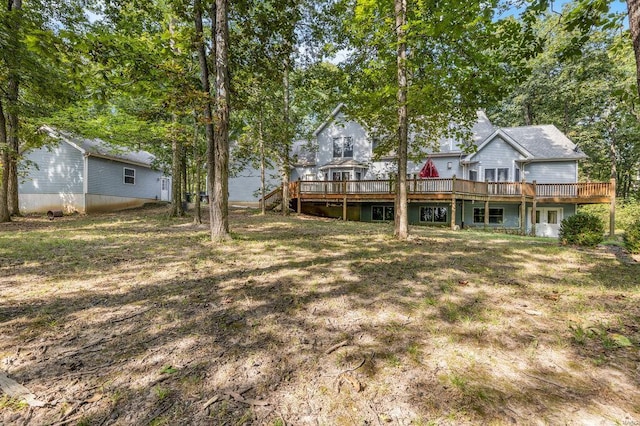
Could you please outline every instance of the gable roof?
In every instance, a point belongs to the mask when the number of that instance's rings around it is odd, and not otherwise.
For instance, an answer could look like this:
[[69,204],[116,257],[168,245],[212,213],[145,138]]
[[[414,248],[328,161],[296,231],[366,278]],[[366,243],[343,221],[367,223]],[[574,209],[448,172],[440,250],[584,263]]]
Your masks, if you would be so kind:
[[331,113],[327,119],[313,132],[313,137],[317,137],[320,132],[328,125],[333,121],[343,107],[345,106],[344,103],[340,103]]
[[67,143],[77,149],[85,155],[91,156],[147,167],[151,167],[156,156],[144,150],[134,151],[124,147],[119,147],[108,143],[100,139],[88,139],[79,137],[67,132],[61,131],[48,126],[43,126],[41,129],[45,131],[50,137]]
[[532,156],[534,160],[563,159],[583,159],[588,157],[571,140],[554,125],[539,125],[537,126],[526,126],[520,127],[504,128],[503,131],[517,141],[519,145],[526,149]]
[[515,150],[525,157],[527,159],[533,158],[533,155],[516,141],[511,135],[505,133],[503,129],[498,129],[487,137],[477,148],[475,152],[467,156],[465,160],[466,162],[470,162],[474,156],[478,154],[481,151],[494,140],[499,137],[503,140]]

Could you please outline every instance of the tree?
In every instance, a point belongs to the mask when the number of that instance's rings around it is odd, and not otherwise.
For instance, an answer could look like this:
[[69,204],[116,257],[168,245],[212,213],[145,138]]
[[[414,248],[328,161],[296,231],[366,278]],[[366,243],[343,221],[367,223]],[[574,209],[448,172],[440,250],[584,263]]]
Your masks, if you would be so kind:
[[229,84],[229,60],[228,56],[229,40],[227,0],[216,0],[215,62],[216,78],[216,91],[215,96],[216,108],[214,120],[215,126],[214,148],[215,152],[215,166],[212,207],[211,237],[213,241],[229,240],[228,203],[229,151],[229,126],[230,108],[229,103],[230,99]]
[[348,76],[346,83],[348,114],[360,122],[381,142],[379,154],[393,152],[397,158],[397,189],[395,235],[401,239],[407,238],[406,169],[409,156],[415,156],[444,135],[452,133],[461,134],[476,119],[476,110],[496,98],[510,73],[514,70],[509,59],[520,57],[528,47],[523,47],[515,54],[523,39],[521,25],[514,20],[496,21],[493,15],[498,2],[471,2],[445,1],[407,4],[399,0],[393,2],[382,0],[357,0],[344,30],[349,41],[350,56],[342,67]]
[[0,149],[2,153],[2,176],[0,188],[0,221],[10,220],[5,213],[19,215],[18,192],[18,164],[21,153],[29,143],[37,143],[39,138],[34,137],[43,117],[49,115],[52,110],[74,100],[75,88],[81,73],[75,65],[75,47],[78,43],[78,35],[85,26],[84,14],[76,1],[71,0],[50,5],[37,2],[29,2],[25,8],[21,0],[9,0],[0,10],[0,109],[3,116],[0,122]]
[[632,172],[637,169],[640,152],[637,135],[640,131],[640,124],[634,117],[634,109],[638,99],[635,88],[635,70],[632,48],[616,30],[603,31],[594,27],[578,53],[567,54],[581,33],[578,29],[568,30],[563,26],[557,26],[557,16],[548,13],[543,20],[534,26],[536,32],[546,35],[545,47],[542,53],[528,61],[529,74],[504,101],[489,112],[497,124],[504,126],[548,124],[554,124],[582,148],[589,158],[581,164],[582,173],[589,179],[602,181],[614,176],[618,179],[617,196],[626,198],[632,195]]

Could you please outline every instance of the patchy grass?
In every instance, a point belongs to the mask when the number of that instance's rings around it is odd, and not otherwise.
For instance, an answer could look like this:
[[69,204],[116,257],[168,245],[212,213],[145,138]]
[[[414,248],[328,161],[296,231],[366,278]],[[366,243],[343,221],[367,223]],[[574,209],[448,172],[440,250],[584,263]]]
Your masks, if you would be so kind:
[[232,213],[233,240],[216,246],[208,241],[208,230],[191,225],[191,218],[169,219],[163,209],[144,209],[127,212],[56,220],[28,217],[0,227],[0,368],[49,404],[32,410],[17,400],[0,395],[0,424],[49,424],[71,420],[70,424],[338,424],[600,424],[635,424],[640,421],[640,268],[615,247],[580,249],[559,246],[555,240],[475,232],[413,227],[409,242],[394,241],[390,225],[336,221],[302,216],[261,216],[245,211]]

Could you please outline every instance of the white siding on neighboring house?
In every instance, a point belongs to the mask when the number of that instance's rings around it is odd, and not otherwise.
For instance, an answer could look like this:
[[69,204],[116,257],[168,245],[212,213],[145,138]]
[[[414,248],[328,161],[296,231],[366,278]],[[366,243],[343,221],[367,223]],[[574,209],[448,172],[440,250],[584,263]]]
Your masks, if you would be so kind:
[[525,177],[528,182],[533,182],[534,180],[538,183],[573,183],[577,181],[577,161],[558,161],[556,162],[532,163],[525,165]]
[[61,143],[51,148],[40,148],[30,152],[26,156],[26,161],[21,165],[26,168],[27,175],[18,186],[21,193],[46,194],[71,193],[83,193],[83,174],[84,162],[82,152],[66,143]]
[[21,171],[26,173],[25,177],[19,180],[19,209],[25,213],[39,212],[51,210],[63,210],[67,212],[79,211],[84,212],[85,201],[84,196],[84,161],[83,154],[77,149],[66,143],[62,142],[53,147],[36,149],[27,153],[21,165]]
[[[260,170],[248,165],[229,179],[229,203],[258,203],[260,196],[261,175]],[[265,169],[266,191],[267,194],[281,184],[281,179],[278,170],[271,168]]]
[[[153,200],[159,200],[161,187],[160,178],[162,177],[162,173],[140,165],[134,165],[116,161],[90,156],[89,159],[88,193],[94,195],[102,195],[132,198],[139,198]],[[131,170],[135,170],[134,184],[125,183],[124,176],[124,168]]]

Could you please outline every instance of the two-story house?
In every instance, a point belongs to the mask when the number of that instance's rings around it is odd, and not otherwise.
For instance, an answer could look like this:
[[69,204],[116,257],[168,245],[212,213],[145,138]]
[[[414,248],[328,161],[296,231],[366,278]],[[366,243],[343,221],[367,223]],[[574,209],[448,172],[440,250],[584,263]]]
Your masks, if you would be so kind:
[[[561,220],[575,213],[579,204],[612,202],[612,183],[578,183],[578,162],[587,156],[554,125],[501,128],[494,127],[484,113],[479,112],[477,121],[470,131],[475,150],[469,149],[469,142],[447,138],[441,139],[439,149],[427,152],[421,161],[409,161],[409,220],[411,224],[444,225],[454,227],[495,227],[546,236],[557,236]],[[336,108],[329,117],[314,133],[314,141],[294,145],[294,162],[292,194],[299,210],[303,212],[352,220],[373,221],[393,221],[395,160],[393,156],[378,158],[374,156],[374,140],[360,124],[345,118],[341,105]]]

